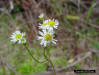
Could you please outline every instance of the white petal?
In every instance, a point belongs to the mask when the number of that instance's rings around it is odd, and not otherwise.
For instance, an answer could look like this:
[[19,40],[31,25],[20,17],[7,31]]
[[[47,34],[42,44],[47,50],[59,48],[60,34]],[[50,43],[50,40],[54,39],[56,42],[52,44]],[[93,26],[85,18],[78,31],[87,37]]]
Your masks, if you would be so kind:
[[42,37],[44,35],[43,32],[39,31],[39,33]]
[[21,44],[22,43],[21,40],[18,40],[18,44]]
[[44,44],[44,40],[41,40],[41,43],[39,44],[43,45]]
[[56,44],[56,42],[54,41],[51,42],[54,44]]
[[47,42],[45,40],[44,45],[45,48],[47,46]]
[[43,25],[39,23],[40,27],[41,26]]
[[18,40],[13,39],[10,41],[14,43]]
[[43,37],[38,36],[37,38],[38,40],[43,39]]
[[45,35],[47,32],[47,30],[42,30]]
[[55,25],[54,28],[57,29],[59,27]]
[[57,40],[53,39],[52,42],[52,43],[56,44]]
[[55,20],[55,24],[58,25],[59,25],[59,24],[58,20]]
[[17,31],[14,33],[19,34],[20,34],[20,31]]

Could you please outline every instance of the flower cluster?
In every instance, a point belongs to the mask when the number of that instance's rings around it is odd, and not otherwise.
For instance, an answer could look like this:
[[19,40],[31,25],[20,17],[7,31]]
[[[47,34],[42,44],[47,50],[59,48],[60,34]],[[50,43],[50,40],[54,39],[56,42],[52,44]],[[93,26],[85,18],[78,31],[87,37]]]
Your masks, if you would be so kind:
[[[51,43],[52,41],[53,45],[54,43],[55,45],[57,40],[54,39],[54,29],[57,29],[59,24],[58,20],[52,19],[44,20],[44,14],[42,14],[38,17],[41,18],[39,19],[43,21],[41,25],[41,22],[39,25],[39,29],[43,30],[41,31],[39,31],[40,36],[38,36],[38,40],[41,40],[41,43],[39,43],[45,47]],[[26,43],[25,33],[21,33],[21,32],[17,30],[18,31],[16,31],[12,34],[10,38],[11,38],[11,42],[16,43],[22,44]]]
[[11,42],[21,44],[22,42],[22,44],[26,43],[25,34],[26,33],[21,33],[21,32],[17,30],[18,31],[16,31],[12,34],[10,38],[11,38]]
[[43,32],[39,31],[40,36],[38,36],[38,40],[41,40],[41,43],[40,44],[46,47],[46,46],[52,42],[52,43],[56,44],[57,39],[56,41],[54,38],[54,29],[57,29],[59,24],[58,20],[53,19],[49,19],[47,20],[43,20],[43,23],[41,24],[39,24],[39,29],[43,30],[41,31]]

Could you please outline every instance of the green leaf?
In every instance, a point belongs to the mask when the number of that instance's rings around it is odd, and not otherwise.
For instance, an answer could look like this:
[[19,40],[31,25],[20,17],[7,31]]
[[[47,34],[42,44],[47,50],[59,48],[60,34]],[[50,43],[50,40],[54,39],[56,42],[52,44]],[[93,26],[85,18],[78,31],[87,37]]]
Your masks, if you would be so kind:
[[93,0],[91,5],[88,11],[88,14],[86,18],[85,22],[86,26],[88,23],[93,10],[93,6],[95,1]]
[[77,16],[70,15],[66,15],[66,18],[70,20],[79,20],[81,19]]

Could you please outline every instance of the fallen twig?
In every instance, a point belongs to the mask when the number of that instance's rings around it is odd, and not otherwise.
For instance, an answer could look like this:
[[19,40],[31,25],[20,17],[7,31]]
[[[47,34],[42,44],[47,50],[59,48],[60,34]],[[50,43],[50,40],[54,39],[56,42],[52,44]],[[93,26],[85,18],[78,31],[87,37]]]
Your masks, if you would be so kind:
[[84,56],[73,63],[64,67],[58,69],[55,71],[59,72],[63,71],[69,68],[74,66],[76,64],[82,61],[91,55],[92,52],[91,51],[86,53],[85,54]]

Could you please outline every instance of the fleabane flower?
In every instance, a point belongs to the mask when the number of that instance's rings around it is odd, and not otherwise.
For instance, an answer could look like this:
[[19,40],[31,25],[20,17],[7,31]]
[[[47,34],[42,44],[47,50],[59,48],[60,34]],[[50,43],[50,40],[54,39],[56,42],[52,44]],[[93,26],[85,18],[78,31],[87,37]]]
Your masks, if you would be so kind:
[[20,44],[23,43],[21,44],[26,43],[25,34],[26,33],[21,33],[21,32],[17,30],[18,31],[16,31],[12,34],[10,38],[11,38],[11,42],[16,43],[16,42]]
[[48,25],[47,29],[52,30],[53,30],[54,27],[56,30],[59,24],[58,20],[54,20],[53,18],[53,20],[49,19],[48,21]]
[[39,28],[45,30],[45,29],[53,31],[53,28],[57,29],[57,28],[59,24],[58,20],[54,20],[53,18],[53,20],[49,19],[50,20],[45,20],[44,19],[43,24],[38,24],[40,25]]
[[51,43],[51,42],[55,44],[56,44],[56,41],[58,40],[55,40],[53,35],[54,33],[55,32],[51,32],[47,30],[43,30],[42,32],[39,32],[40,36],[38,36],[38,40],[41,40],[41,43],[39,43],[45,47]]
[[48,20],[44,20],[43,23],[44,24],[39,24],[39,28],[45,30],[47,29],[48,25]]

